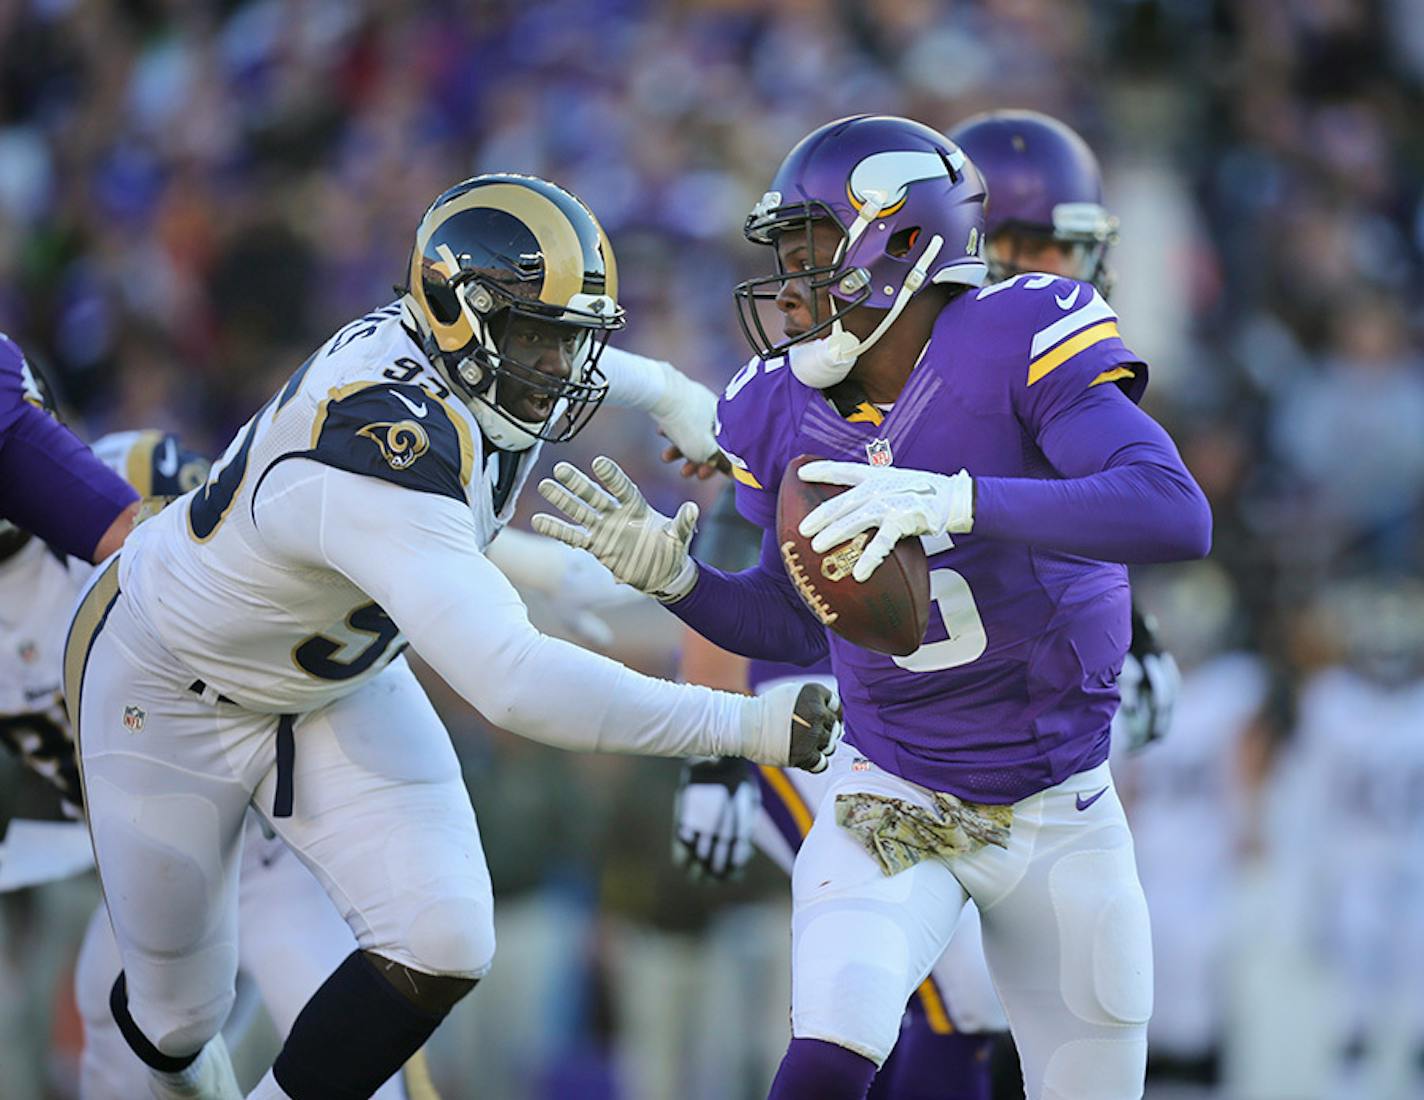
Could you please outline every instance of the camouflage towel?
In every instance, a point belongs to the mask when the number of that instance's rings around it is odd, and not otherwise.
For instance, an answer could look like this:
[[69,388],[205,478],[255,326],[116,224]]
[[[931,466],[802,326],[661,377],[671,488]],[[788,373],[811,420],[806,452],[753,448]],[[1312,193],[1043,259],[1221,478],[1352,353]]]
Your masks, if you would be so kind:
[[969,803],[947,793],[931,792],[934,805],[929,809],[902,799],[865,792],[838,794],[835,801],[837,824],[854,834],[887,875],[893,875],[927,858],[947,859],[972,853],[987,844],[1006,848],[1013,817],[1013,806]]

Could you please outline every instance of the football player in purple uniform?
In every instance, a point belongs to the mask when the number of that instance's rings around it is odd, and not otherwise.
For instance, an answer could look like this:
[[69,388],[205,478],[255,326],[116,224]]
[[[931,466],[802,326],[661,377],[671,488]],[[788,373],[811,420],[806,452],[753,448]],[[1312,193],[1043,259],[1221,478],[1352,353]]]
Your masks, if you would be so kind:
[[0,540],[16,541],[26,537],[19,529],[33,533],[65,553],[97,563],[121,546],[137,512],[137,493],[97,459],[79,439],[44,411],[38,386],[19,346],[0,333]]
[[[953,142],[910,120],[865,115],[824,125],[793,148],[746,224],[748,239],[776,250],[778,272],[737,288],[745,328],[759,355],[730,382],[719,405],[720,439],[737,477],[739,510],[768,532],[757,568],[729,575],[691,559],[688,504],[671,520],[657,514],[610,459],[594,459],[598,484],[563,462],[540,491],[575,522],[536,516],[536,529],[592,551],[623,581],[656,596],[708,640],[743,655],[812,664],[829,650],[854,751],[842,755],[793,869],[793,1040],[772,1087],[772,1098],[860,1099],[896,1039],[905,1004],[948,942],[968,897],[980,907],[986,955],[1018,1046],[1029,1100],[1133,1100],[1142,1094],[1151,993],[1150,930],[1127,825],[1105,761],[1131,621],[1125,564],[1202,557],[1210,548],[1211,512],[1165,432],[1137,407],[1148,369],[1120,340],[1115,315],[1093,285],[1048,274],[1022,274],[983,289],[984,186],[976,169]],[[881,656],[830,634],[799,599],[781,564],[774,529],[777,489],[786,464],[803,452],[830,458],[801,468],[802,479],[851,486],[802,522],[818,553],[869,532],[852,575],[866,579],[902,537],[925,540],[934,609],[923,646],[908,657]],[[779,309],[784,339],[771,339],[758,305]]]

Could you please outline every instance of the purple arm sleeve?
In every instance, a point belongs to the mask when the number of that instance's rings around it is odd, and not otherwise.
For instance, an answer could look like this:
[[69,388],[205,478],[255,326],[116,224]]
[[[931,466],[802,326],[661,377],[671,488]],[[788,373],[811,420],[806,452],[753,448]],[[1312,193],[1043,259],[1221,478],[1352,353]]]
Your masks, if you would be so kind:
[[759,564],[748,570],[731,574],[697,562],[698,579],[692,591],[681,600],[667,605],[684,623],[719,647],[743,656],[806,666],[827,655],[828,644],[824,627],[801,602],[784,571],[774,534],[768,530],[763,536]]
[[36,534],[68,554],[90,560],[103,534],[138,495],[124,480],[107,468],[79,439],[43,411],[28,404],[7,411],[8,425],[0,436],[0,517]]
[[1132,564],[1203,558],[1210,550],[1212,517],[1205,497],[1185,467],[1166,432],[1113,385],[1097,385],[1050,420],[1038,434],[1037,444],[1064,480],[975,477],[974,534],[1027,543],[1099,560]]

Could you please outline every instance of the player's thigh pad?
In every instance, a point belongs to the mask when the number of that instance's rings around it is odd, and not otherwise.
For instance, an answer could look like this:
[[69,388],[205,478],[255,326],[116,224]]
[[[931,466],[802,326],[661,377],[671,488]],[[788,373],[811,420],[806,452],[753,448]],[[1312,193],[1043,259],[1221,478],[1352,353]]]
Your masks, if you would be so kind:
[[1028,860],[1006,891],[982,878],[972,856],[958,872],[972,894],[980,898],[986,955],[1018,1046],[1029,1100],[1135,1100],[1142,1095],[1146,1053],[1146,1027],[1152,1008],[1152,958],[1148,910],[1136,873],[1131,834],[1105,764],[1018,804],[1014,826],[1016,845],[1029,844]]
[[[474,814],[448,734],[404,660],[399,658],[378,676],[347,697],[302,717],[295,726],[294,813],[272,823],[322,884],[363,948],[425,973],[478,979],[488,971],[494,952],[491,885]],[[256,805],[266,807],[275,788],[275,771],[259,785]]]
[[241,844],[240,825],[251,791],[245,765],[253,744],[271,736],[272,717],[209,705],[164,674],[143,650],[150,643],[136,628],[121,595],[88,654],[78,706],[78,726],[87,809],[101,881],[126,975],[130,1013],[142,1031],[161,1052],[180,1055],[192,1052],[217,1033],[231,1005],[237,964],[236,882]]
[[802,846],[793,871],[793,1036],[835,1043],[881,1064],[896,1041],[906,1003],[941,953],[956,926],[966,895],[953,874],[940,861],[927,861],[888,877],[857,840],[835,823],[834,800],[838,793],[862,789],[914,801],[925,801],[924,791],[874,767],[847,750],[831,758],[835,774],[818,806],[815,823]]

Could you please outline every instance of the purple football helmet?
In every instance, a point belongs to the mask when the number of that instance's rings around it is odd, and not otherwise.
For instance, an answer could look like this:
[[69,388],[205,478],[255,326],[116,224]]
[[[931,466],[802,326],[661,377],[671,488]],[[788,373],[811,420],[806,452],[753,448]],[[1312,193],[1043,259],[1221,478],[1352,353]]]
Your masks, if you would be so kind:
[[[972,159],[990,190],[985,232],[990,240],[1006,230],[1049,239],[1072,246],[1077,258],[1077,278],[1093,283],[1106,294],[1113,280],[1105,262],[1108,249],[1116,241],[1118,221],[1104,207],[1101,169],[1091,148],[1073,129],[1048,115],[1026,110],[1001,110],[976,115],[950,130],[950,138]],[[1017,273],[990,258],[991,275],[996,281]]]
[[[751,242],[772,247],[785,232],[805,232],[808,258],[812,256],[812,225],[827,218],[842,231],[841,243],[827,263],[816,257],[808,270],[785,272],[778,257],[778,273],[745,281],[734,290],[743,331],[756,353],[765,358],[784,354],[794,345],[828,336],[839,341],[845,369],[883,334],[916,292],[928,282],[981,286],[988,272],[983,256],[985,187],[977,171],[955,144],[927,126],[900,117],[863,115],[827,123],[801,140],[785,158],[767,192],[748,216],[743,232]],[[769,337],[758,313],[757,302],[774,300],[788,280],[806,278],[812,291],[813,324],[805,333],[779,340]],[[841,320],[860,305],[887,312],[873,333],[861,341],[842,329]],[[829,290],[831,315],[822,317],[815,291]]]

